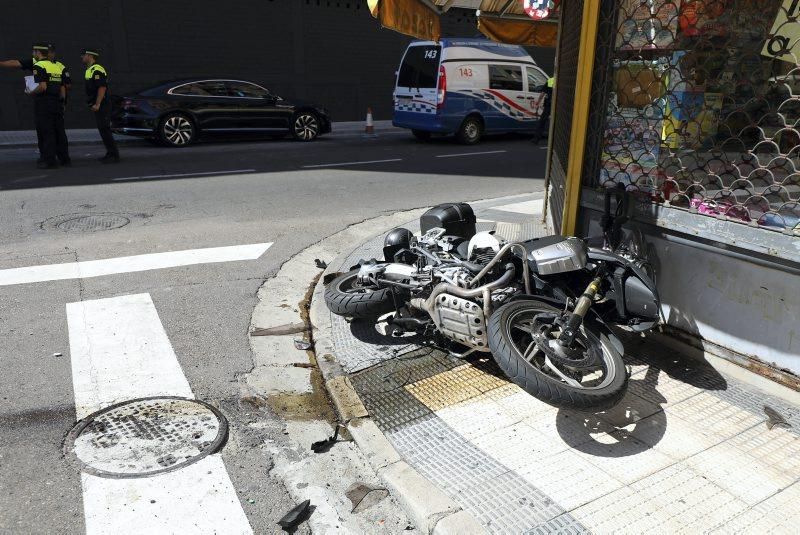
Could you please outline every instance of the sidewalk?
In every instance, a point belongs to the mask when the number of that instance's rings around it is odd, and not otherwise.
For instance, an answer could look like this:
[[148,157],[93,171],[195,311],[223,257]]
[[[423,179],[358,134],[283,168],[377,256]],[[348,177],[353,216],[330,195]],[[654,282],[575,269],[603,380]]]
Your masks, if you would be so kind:
[[[768,393],[721,373],[706,363],[685,357],[655,342],[655,337],[622,336],[632,373],[626,398],[611,411],[591,415],[553,408],[533,398],[506,379],[488,355],[458,360],[438,350],[420,347],[415,339],[385,336],[381,326],[331,315],[325,308],[321,281],[314,291],[311,312],[318,362],[327,382],[343,388],[330,392],[343,419],[352,419],[350,429],[364,453],[422,531],[471,532],[481,527],[491,533],[593,533],[760,532],[795,533],[800,513],[800,406],[787,401],[798,396],[777,385]],[[524,239],[544,232],[534,213],[542,211],[540,195],[525,201],[486,203],[476,209],[480,230],[494,229],[508,239]],[[345,271],[360,260],[380,256],[382,232],[329,265],[327,272]],[[766,407],[779,412],[792,427],[767,427]],[[410,472],[405,484],[394,485],[400,472]],[[416,219],[403,226],[419,231]],[[357,393],[355,401],[341,390]]]
[[[35,130],[0,131],[0,147],[12,148],[34,146],[38,143]],[[70,129],[66,131],[70,144],[85,144],[102,143],[97,129]],[[360,134],[364,132],[364,121],[354,121],[350,122],[333,122],[333,132],[327,135],[334,135],[342,134],[347,135]],[[397,130],[392,125],[390,120],[374,121],[375,132]],[[138,141],[142,138],[122,135],[115,135],[115,139],[121,142]]]

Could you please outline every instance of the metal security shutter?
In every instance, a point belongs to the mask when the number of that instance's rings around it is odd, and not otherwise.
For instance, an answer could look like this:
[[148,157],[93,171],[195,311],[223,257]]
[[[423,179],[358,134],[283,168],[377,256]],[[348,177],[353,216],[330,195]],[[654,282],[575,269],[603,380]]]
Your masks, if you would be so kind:
[[562,2],[562,23],[557,62],[558,68],[554,101],[556,106],[551,118],[553,125],[552,156],[549,177],[548,211],[551,215],[555,233],[560,233],[563,215],[567,164],[569,156],[571,127],[572,123],[576,79],[579,66],[578,59],[582,16],[584,0]]

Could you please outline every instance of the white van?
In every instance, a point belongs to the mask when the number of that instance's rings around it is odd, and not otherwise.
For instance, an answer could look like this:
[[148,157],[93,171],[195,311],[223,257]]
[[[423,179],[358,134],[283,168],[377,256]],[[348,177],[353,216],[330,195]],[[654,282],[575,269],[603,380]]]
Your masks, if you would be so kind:
[[546,84],[548,77],[521,46],[500,44],[484,39],[445,38],[439,42],[423,41],[411,43],[406,50],[397,74],[394,96],[393,125],[410,129],[417,138],[428,139],[432,133],[455,134],[460,143],[477,144],[483,134],[513,132],[534,133],[543,111],[544,94],[536,90]]

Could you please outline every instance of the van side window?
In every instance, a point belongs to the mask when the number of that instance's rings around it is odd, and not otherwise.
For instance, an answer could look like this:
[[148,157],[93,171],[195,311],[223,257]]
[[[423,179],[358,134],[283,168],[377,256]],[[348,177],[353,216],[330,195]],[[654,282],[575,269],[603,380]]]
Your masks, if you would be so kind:
[[519,91],[523,91],[522,67],[518,66],[498,65],[489,65],[490,88],[493,89]]
[[526,67],[527,76],[528,82],[528,91],[530,92],[534,91],[543,86],[547,84],[547,78],[542,71],[531,67]]

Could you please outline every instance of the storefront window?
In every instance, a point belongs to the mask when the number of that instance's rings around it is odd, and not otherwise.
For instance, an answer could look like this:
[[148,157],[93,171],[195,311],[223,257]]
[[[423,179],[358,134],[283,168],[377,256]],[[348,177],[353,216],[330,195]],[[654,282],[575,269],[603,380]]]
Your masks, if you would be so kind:
[[770,230],[800,235],[800,48],[800,0],[619,0],[610,86],[611,90],[604,129],[599,176],[595,185],[609,187],[620,183],[651,201],[705,215],[728,219]]

